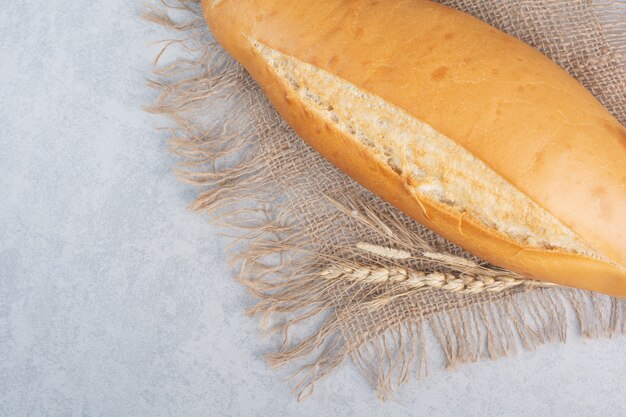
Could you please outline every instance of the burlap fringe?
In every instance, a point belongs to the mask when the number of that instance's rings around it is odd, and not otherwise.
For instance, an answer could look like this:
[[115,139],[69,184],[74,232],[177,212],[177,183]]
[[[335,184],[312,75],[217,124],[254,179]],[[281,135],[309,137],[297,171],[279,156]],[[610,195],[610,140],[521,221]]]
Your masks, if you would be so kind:
[[[251,95],[238,94],[242,88],[255,88],[249,76],[214,43],[206,29],[197,0],[180,1],[146,12],[145,19],[176,31],[183,37],[169,40],[154,63],[165,57],[169,46],[179,45],[169,65],[158,66],[150,85],[160,91],[160,96],[149,111],[169,117],[175,123],[170,129],[172,150],[182,161],[177,174],[183,181],[202,188],[202,192],[192,206],[194,210],[210,213],[213,220],[236,231],[231,249],[231,263],[240,267],[238,278],[259,301],[248,314],[262,316],[261,325],[269,332],[282,335],[283,341],[278,351],[268,356],[269,364],[277,367],[297,363],[295,392],[300,400],[312,393],[316,382],[350,358],[361,372],[377,389],[380,399],[389,398],[395,386],[408,382],[412,375],[420,378],[427,374],[426,331],[433,333],[449,367],[482,359],[493,359],[510,355],[521,349],[532,350],[547,342],[564,342],[567,334],[567,305],[571,306],[577,317],[581,333],[586,337],[597,338],[626,333],[626,302],[588,292],[558,288],[504,290],[501,298],[485,300],[458,296],[455,306],[430,306],[427,313],[410,311],[411,305],[407,300],[418,291],[443,291],[426,288],[409,288],[387,280],[372,282],[320,277],[330,264],[340,267],[354,264],[350,254],[360,249],[347,248],[332,255],[324,254],[303,230],[283,199],[277,199],[268,172],[272,167],[255,156],[259,151],[257,140],[264,132],[258,130],[258,118],[272,121],[272,113],[252,116],[246,113]],[[356,216],[377,232],[397,243],[398,249],[414,254],[437,252],[391,215],[380,215],[365,203],[347,198],[343,202],[328,201],[349,216]],[[468,273],[468,262],[447,262],[444,255],[440,260],[442,269],[463,275]],[[368,267],[399,267],[392,258],[372,255]],[[292,342],[290,335],[292,328],[310,329],[313,321],[318,323],[306,337]],[[496,276],[507,272],[481,264],[478,274]],[[382,305],[397,310],[397,315],[376,316]],[[284,125],[268,122],[266,130],[285,129]],[[182,23],[175,22],[167,13],[181,14]]]

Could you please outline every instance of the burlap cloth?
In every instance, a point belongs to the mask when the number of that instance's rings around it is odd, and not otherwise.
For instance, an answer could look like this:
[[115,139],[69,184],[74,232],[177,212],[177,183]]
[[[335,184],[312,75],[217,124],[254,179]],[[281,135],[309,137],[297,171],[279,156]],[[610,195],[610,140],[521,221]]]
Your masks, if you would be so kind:
[[[238,278],[259,300],[248,312],[263,316],[262,327],[281,336],[276,351],[267,357],[272,366],[289,365],[296,370],[295,391],[301,398],[311,393],[315,382],[349,358],[386,399],[394,386],[426,372],[425,331],[432,331],[450,366],[486,358],[496,358],[553,341],[565,341],[567,330],[566,304],[570,304],[576,313],[581,333],[587,337],[603,337],[626,332],[626,302],[590,292],[520,284],[514,275],[488,265],[426,229],[376,197],[333,167],[306,145],[282,121],[246,72],[215,43],[203,22],[198,0],[172,2],[147,12],[145,18],[178,31],[157,59],[152,85],[162,91],[151,111],[171,117],[172,150],[181,157],[180,178],[202,188],[192,208],[209,213],[212,220],[223,224],[234,236],[231,257],[239,269]],[[624,124],[626,120],[626,1],[554,0],[447,0],[441,2],[471,14],[538,48],[579,80]],[[422,273],[443,279],[407,286],[408,278],[425,277]],[[376,245],[380,250],[368,250],[366,245]]]

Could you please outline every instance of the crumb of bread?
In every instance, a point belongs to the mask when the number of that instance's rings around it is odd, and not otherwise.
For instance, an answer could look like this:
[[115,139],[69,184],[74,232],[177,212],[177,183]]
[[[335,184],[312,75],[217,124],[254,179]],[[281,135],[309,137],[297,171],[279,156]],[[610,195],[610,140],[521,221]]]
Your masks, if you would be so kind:
[[256,50],[287,88],[298,95],[307,107],[373,152],[380,162],[386,164],[411,185],[417,198],[429,198],[445,205],[459,214],[466,213],[486,226],[525,246],[548,249],[557,249],[598,258],[598,254],[590,248],[569,228],[494,171],[482,161],[451,139],[379,97],[366,92],[330,73],[275,50],[257,41],[251,41]]

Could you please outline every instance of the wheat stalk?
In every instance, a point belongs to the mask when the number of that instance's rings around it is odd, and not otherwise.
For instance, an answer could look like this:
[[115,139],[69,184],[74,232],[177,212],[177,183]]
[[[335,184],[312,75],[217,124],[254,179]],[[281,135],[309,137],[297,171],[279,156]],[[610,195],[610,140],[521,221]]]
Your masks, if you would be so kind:
[[361,250],[378,256],[387,258],[400,260],[407,259],[411,258],[411,254],[406,251],[388,247],[385,247],[365,242],[358,242],[356,245],[357,248]]
[[[397,267],[390,268],[382,267],[371,268],[364,265],[352,266],[334,266],[323,271],[320,275],[328,279],[341,278],[359,282],[365,282],[374,284],[387,283],[399,283],[411,289],[431,288],[464,294],[473,294],[485,292],[498,292],[522,285],[540,287],[557,286],[555,284],[532,280],[513,274],[482,269],[482,275],[480,265],[471,260],[454,255],[429,251],[423,251],[420,255],[425,258],[437,261],[454,268],[461,268],[464,272],[458,275],[448,273],[415,271]],[[396,260],[409,259],[413,257],[409,252],[393,248],[381,246],[365,242],[357,242],[356,247],[361,250],[385,258]]]
[[456,266],[471,268],[477,268],[480,266],[473,261],[459,256],[444,253],[428,252],[423,252],[422,255],[423,256],[430,259],[442,262]]
[[363,265],[331,266],[318,274],[325,279],[346,279],[357,282],[373,284],[397,283],[411,289],[421,289],[425,288],[438,289],[460,294],[474,294],[486,292],[499,292],[522,285],[540,287],[556,286],[556,284],[504,275],[494,277],[482,275],[465,274],[455,275],[450,273],[413,271],[397,267],[390,268],[382,267],[371,268]]
[[[376,255],[380,257],[397,260],[403,260],[412,258],[413,255],[407,251],[361,241],[356,244],[356,248],[368,253]],[[423,257],[459,267],[474,268],[479,268],[479,265],[473,261],[462,257],[449,254],[429,251],[420,252]]]

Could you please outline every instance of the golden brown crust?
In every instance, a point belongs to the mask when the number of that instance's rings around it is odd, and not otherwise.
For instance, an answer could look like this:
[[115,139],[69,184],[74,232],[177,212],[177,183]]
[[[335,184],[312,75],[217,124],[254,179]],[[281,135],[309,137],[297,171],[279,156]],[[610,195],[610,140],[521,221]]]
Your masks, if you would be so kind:
[[[306,142],[364,186],[440,234],[486,260],[528,276],[626,298],[626,270],[616,264],[626,265],[626,216],[620,214],[626,210],[626,131],[598,102],[571,77],[539,53],[520,42],[464,14],[424,0],[398,0],[393,7],[373,1],[303,1],[289,7],[279,0],[226,0],[214,7],[203,1],[204,12],[216,38],[256,79],[278,111]],[[613,260],[615,264],[563,252],[524,247],[488,229],[468,216],[461,217],[434,201],[422,200],[419,205],[400,176],[374,158],[370,151],[309,110],[275,78],[265,62],[254,52],[250,38],[335,74],[401,108],[456,141],[578,233],[594,249]]]

